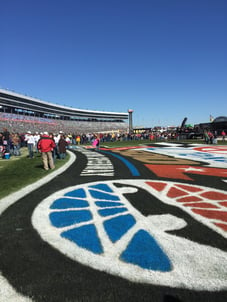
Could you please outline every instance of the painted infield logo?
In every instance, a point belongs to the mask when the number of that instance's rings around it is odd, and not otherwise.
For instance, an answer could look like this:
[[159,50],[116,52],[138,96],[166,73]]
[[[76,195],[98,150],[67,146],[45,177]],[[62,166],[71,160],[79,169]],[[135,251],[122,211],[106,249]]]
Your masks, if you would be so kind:
[[[226,148],[224,147],[220,149],[221,148],[195,148],[191,147],[189,148],[170,146],[172,147],[166,146],[168,147],[152,147],[141,149],[138,150],[143,150],[147,152],[149,152],[166,155],[175,157],[180,158],[196,161],[201,161],[209,164],[209,166],[213,167],[217,167],[221,168],[227,164],[227,157]],[[212,154],[214,153],[212,152],[216,153],[218,154]]]
[[227,146],[214,146],[210,145],[212,146],[206,146],[198,147],[194,148],[194,150],[204,152],[219,154],[223,154],[227,155]]
[[[178,200],[179,196],[175,190],[185,191],[179,198],[186,197],[190,194],[204,196],[207,202],[213,203],[212,197],[209,201],[209,191],[226,194],[222,191],[196,186],[183,185],[179,183],[142,180],[136,180],[123,180],[96,182],[70,187],[53,194],[38,205],[33,214],[32,219],[33,226],[37,229],[43,239],[72,259],[92,267],[133,281],[175,287],[181,287],[199,290],[219,290],[227,287],[227,277],[226,273],[227,261],[227,254],[219,249],[193,242],[187,239],[166,233],[168,231],[184,228],[187,224],[184,220],[169,214],[144,216],[125,198],[124,194],[134,194],[139,186],[157,198],[162,202],[179,207],[191,214],[195,219],[202,220],[202,222],[225,236],[225,232],[222,228],[218,228],[212,220],[193,211],[186,205]],[[121,187],[115,185],[120,183]]]

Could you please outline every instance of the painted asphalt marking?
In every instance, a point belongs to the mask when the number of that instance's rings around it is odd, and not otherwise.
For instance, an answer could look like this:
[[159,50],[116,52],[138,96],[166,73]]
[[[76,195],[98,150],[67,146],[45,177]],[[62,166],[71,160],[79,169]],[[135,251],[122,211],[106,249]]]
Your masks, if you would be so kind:
[[201,146],[203,147],[198,147],[194,148],[194,150],[202,152],[205,152],[217,154],[222,154],[227,155],[227,146]]
[[[133,164],[123,157],[119,155],[111,153],[111,155],[121,160],[126,166],[130,171],[132,175],[133,176],[140,176],[140,173],[139,172]],[[102,151],[102,153],[107,153],[109,152]]]
[[162,164],[160,165],[166,164],[173,165],[171,164],[180,165],[199,165],[200,163],[195,161],[178,158],[171,157],[167,155],[164,155],[156,153],[146,152],[145,150],[137,149],[127,149],[129,150],[118,151],[114,150],[115,153],[119,153],[122,155],[128,156],[140,162],[145,163],[158,165],[156,164]]
[[[88,195],[82,196],[81,190],[78,197],[70,196],[71,192],[67,191],[68,196],[60,197],[54,206],[48,208],[48,222],[53,228],[53,236],[57,229],[57,236],[71,243],[75,253],[75,245],[79,246],[80,254],[88,254],[87,261],[83,264],[92,266],[89,261],[96,255],[98,265],[101,261],[97,258],[102,255],[117,258],[126,265],[122,270],[122,275],[127,274],[128,266],[137,268],[133,281],[147,283],[141,279],[136,280],[138,271],[152,271],[151,277],[155,279],[158,274],[165,274],[164,284],[157,281],[157,285],[168,284],[167,274],[172,274],[170,279],[175,276],[171,272],[172,267],[181,283],[181,273],[185,273],[185,280],[188,274],[187,267],[195,263],[204,266],[200,272],[207,270],[202,277],[195,275],[195,280],[191,280],[191,272],[189,272],[189,282],[192,289],[211,291],[216,291],[227,288],[225,266],[226,268],[226,254],[218,249],[193,242],[186,239],[180,240],[176,235],[176,241],[169,245],[168,239],[173,240],[172,235],[167,236],[165,231],[182,229],[186,226],[186,221],[170,214],[156,215],[150,215],[142,222],[143,215],[137,216],[136,212],[130,211],[130,207],[121,195],[135,192],[136,188],[142,187],[138,180],[118,180],[110,182],[96,182],[89,184],[80,185],[79,190],[83,187]],[[152,194],[156,196],[160,201],[180,208],[202,223],[225,237],[227,233],[227,226],[225,210],[227,206],[226,192],[209,188],[202,187],[179,183],[168,186],[172,182],[140,180],[145,183],[143,189],[149,186]],[[0,275],[0,302],[32,301],[15,292],[15,291],[4,277]],[[180,253],[185,253],[190,259],[181,265],[185,268],[177,267],[179,260],[185,260]],[[152,263],[152,259],[159,259],[159,255],[165,264],[157,267]],[[175,251],[168,251],[177,247],[179,251],[178,258],[173,255]],[[146,254],[146,246],[152,251],[154,257],[149,258],[150,254]],[[137,256],[143,250],[145,262]],[[117,182],[124,186],[116,188],[113,183]],[[111,193],[107,188],[113,186],[116,191]],[[184,279],[182,284],[172,287],[184,287]],[[123,231],[118,228],[119,224],[124,226]],[[0,200],[0,213],[4,211],[4,206],[1,210],[1,201]],[[115,196],[120,196],[120,200],[114,200]],[[107,271],[98,267],[93,266],[95,269]],[[224,269],[218,269],[221,262]],[[214,284],[210,286],[211,279],[213,278]],[[110,244],[110,253],[108,254],[108,244]],[[107,270],[108,273],[121,275]],[[208,279],[205,285],[203,278]],[[60,204],[64,204],[65,208],[61,208]],[[218,258],[210,262],[210,258]],[[105,195],[109,198],[99,198]],[[61,244],[58,249],[65,254],[61,249]],[[76,256],[75,261],[81,261]],[[63,221],[67,225],[60,225]],[[74,187],[77,193],[78,186]],[[203,171],[196,170],[198,174]],[[144,241],[150,243],[144,245]],[[191,167],[188,163],[189,172]],[[198,266],[195,270],[197,275]],[[89,233],[93,236],[87,237]],[[90,185],[94,187],[88,189]],[[141,221],[136,218],[141,217]],[[31,189],[25,195],[30,193]],[[210,170],[213,168],[205,168]],[[82,233],[85,237],[81,237]],[[176,263],[172,260],[176,259]]]
[[158,177],[163,178],[179,179],[188,180],[194,180],[192,176],[193,175],[213,176],[220,177],[224,177],[223,178],[227,177],[227,169],[221,168],[215,168],[205,167],[205,166],[200,169],[196,167],[187,166],[183,165],[179,166],[180,165],[162,165],[160,169],[160,165],[156,165],[146,164],[145,166],[158,176]]
[[109,158],[98,152],[92,151],[87,150],[83,148],[78,148],[80,152],[84,154],[87,158],[88,162],[86,168],[82,171],[81,176],[114,176],[114,169],[112,164]]
[[[213,219],[197,213],[186,205],[181,199],[193,194],[194,198],[198,196],[218,206],[218,200],[212,200],[214,194],[209,195],[210,191],[225,195],[223,191],[199,186],[183,185],[179,183],[142,180],[136,180],[122,180],[95,182],[70,187],[53,194],[41,202],[34,211],[32,217],[33,226],[40,234],[42,238],[61,252],[74,260],[98,270],[104,271],[136,282],[199,290],[215,291],[227,288],[226,279],[227,253],[219,249],[191,241],[185,238],[166,233],[167,230],[180,229],[186,225],[185,221],[172,215],[152,215],[145,217],[126,199],[125,194],[133,194],[137,192],[138,188],[142,188],[164,203],[179,207],[197,220],[223,235],[225,232],[213,223]],[[121,187],[114,185],[121,183]]]
[[209,166],[214,167],[223,168],[223,166],[227,165],[227,154],[215,155],[211,153],[198,151],[194,150],[194,148],[173,147],[160,148],[158,147],[150,147],[148,148],[144,148],[143,150],[147,152],[157,153],[160,154],[172,156],[177,158],[181,158],[188,159],[196,161],[204,162],[209,164]]
[[172,182],[158,181],[147,182],[157,193],[153,192],[154,196],[155,194],[161,199],[168,204],[173,205],[179,207],[190,215],[194,218],[215,231],[227,239],[227,230],[220,226],[227,223],[227,208],[225,203],[227,202],[227,193],[224,191],[202,186],[177,183]]

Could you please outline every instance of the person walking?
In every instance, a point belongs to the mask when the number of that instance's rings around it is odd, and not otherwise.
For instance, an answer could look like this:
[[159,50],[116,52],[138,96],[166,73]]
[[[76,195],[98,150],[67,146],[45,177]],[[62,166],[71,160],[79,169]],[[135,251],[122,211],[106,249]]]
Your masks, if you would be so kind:
[[45,170],[49,170],[49,166],[51,170],[55,168],[53,159],[52,152],[56,145],[54,141],[48,134],[48,132],[44,132],[39,141],[37,145],[39,152],[41,152],[42,156],[43,166]]

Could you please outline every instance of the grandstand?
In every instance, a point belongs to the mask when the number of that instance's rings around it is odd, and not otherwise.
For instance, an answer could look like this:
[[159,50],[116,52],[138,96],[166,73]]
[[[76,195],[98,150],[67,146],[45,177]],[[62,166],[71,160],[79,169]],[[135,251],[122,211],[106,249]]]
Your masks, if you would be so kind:
[[85,133],[107,131],[127,131],[129,127],[127,121],[128,121],[129,113],[110,112],[100,111],[84,110],[55,104],[47,102],[31,97],[23,95],[7,90],[0,89],[0,129],[6,128],[10,131],[22,133],[29,130],[33,132],[37,131],[41,132],[45,131],[54,132],[63,131],[66,133],[75,133],[80,134]]

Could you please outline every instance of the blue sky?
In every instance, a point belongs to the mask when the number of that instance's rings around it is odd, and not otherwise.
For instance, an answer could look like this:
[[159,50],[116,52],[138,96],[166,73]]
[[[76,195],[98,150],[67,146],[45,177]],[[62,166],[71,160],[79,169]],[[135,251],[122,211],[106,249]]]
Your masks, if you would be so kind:
[[1,35],[0,60],[0,88],[11,90],[50,102],[82,109],[123,112],[133,109],[133,126],[180,125],[185,116],[191,124],[209,121],[210,114],[214,116],[227,115],[227,0],[79,0],[9,0],[1,2],[0,31]]

